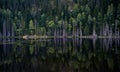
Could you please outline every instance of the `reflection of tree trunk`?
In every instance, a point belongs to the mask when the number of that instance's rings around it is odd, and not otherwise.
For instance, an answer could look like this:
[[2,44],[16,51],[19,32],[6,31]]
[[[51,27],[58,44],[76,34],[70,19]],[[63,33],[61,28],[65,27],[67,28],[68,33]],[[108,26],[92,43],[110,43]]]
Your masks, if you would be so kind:
[[112,38],[109,38],[109,46],[111,49],[112,45]]
[[37,48],[38,50],[37,45],[37,39],[33,45],[34,45],[33,55],[35,56],[32,56],[36,58],[36,56],[38,52]]
[[96,46],[96,40],[98,39],[94,38],[93,39],[93,47],[95,50]]
[[103,39],[99,39],[100,43],[100,48],[103,48]]
[[[8,42],[6,40],[6,38],[3,38],[3,46],[4,56],[6,53],[7,48],[6,50],[6,44],[4,44],[4,43]],[[4,36],[6,36],[6,32],[5,34],[4,31],[3,32]],[[4,30],[6,28],[2,29]],[[4,23],[3,25],[5,25]]]
[[[3,44],[4,55],[6,55],[7,51],[7,49],[6,44]],[[5,40],[4,38],[3,43],[6,43],[6,39]]]
[[65,38],[63,38],[63,52],[67,52],[68,51],[67,48],[67,44],[66,43],[67,39]]
[[118,54],[118,44],[119,46],[118,41],[119,39],[116,38],[115,41],[115,53]]
[[83,39],[81,37],[79,41],[80,48],[82,48],[82,43]]
[[105,49],[106,48],[108,51],[109,47],[109,39],[105,39],[107,38],[103,39],[103,44]]

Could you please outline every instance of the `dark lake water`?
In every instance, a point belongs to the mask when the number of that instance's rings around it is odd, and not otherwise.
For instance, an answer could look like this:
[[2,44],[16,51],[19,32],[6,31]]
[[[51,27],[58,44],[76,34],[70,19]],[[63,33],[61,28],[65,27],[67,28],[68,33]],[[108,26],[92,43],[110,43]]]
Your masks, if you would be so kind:
[[120,72],[120,39],[42,39],[38,40],[11,40],[13,41],[1,40],[0,43],[0,72]]

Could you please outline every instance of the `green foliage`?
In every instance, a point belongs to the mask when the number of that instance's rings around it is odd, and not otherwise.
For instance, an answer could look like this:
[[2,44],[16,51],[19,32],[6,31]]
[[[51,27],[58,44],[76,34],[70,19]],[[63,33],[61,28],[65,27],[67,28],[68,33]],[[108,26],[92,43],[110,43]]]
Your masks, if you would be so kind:
[[41,27],[40,29],[41,35],[45,35],[46,31],[45,27]]
[[117,18],[120,22],[120,2],[117,9]]
[[94,16],[93,18],[93,23],[97,22],[96,21],[96,18]]
[[111,69],[113,69],[114,63],[112,59],[108,58],[107,61],[108,67]]
[[74,4],[73,8],[73,12],[77,13],[78,11],[79,13],[79,9],[78,4]]
[[34,53],[34,45],[30,45],[29,51],[31,55]]
[[17,30],[17,27],[15,23],[13,23],[13,27],[14,31]]
[[23,18],[22,16],[21,19],[21,25],[22,29],[25,29],[26,28],[26,24],[24,19]]
[[46,21],[45,23],[46,19],[46,15],[43,13],[40,17],[40,24],[39,22],[40,26],[45,26]]
[[96,24],[96,18],[94,16],[92,20],[93,22],[93,27],[95,30]]
[[97,21],[100,23],[104,22],[103,21],[103,18],[101,13],[99,12],[97,17]]
[[76,22],[75,18],[71,18],[71,23],[72,21],[73,26],[76,25]]
[[85,20],[86,16],[85,17],[85,12],[82,12],[82,13],[81,17],[83,21]]
[[85,26],[84,31],[85,36],[86,35],[90,33],[89,31],[90,31],[88,26],[89,25]]
[[71,24],[68,24],[68,32],[71,32],[72,28]]
[[62,20],[59,20],[58,23],[58,27],[61,27],[62,25]]
[[87,15],[90,14],[90,9],[88,5],[85,6],[85,11]]
[[35,28],[33,21],[34,20],[30,20],[29,23],[29,30],[32,35],[33,33],[33,31]]
[[81,27],[83,24],[82,22],[79,23]]
[[29,27],[30,31],[31,29],[35,29],[34,25],[33,20],[30,20],[29,23]]
[[91,23],[92,21],[92,19],[91,15],[88,15],[88,23]]
[[8,9],[4,10],[6,9],[3,9],[1,10],[3,17],[11,17],[12,16],[12,12]]
[[77,18],[78,23],[79,22],[82,21],[82,18],[80,13],[78,13]]
[[55,25],[53,20],[51,20],[52,21],[49,21],[47,26],[49,27],[47,28],[53,28],[54,26]]
[[108,6],[107,13],[108,18],[109,17],[113,15],[113,4],[112,4]]
[[74,62],[73,64],[73,68],[76,69],[80,68],[79,67],[79,63],[78,62]]
[[47,52],[51,54],[54,54],[55,53],[55,49],[53,47],[49,47]]

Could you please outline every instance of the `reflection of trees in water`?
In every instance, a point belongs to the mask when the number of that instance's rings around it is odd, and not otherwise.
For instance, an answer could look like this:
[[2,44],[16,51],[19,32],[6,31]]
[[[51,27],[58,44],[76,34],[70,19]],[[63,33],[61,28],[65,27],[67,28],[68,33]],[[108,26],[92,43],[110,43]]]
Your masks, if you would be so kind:
[[119,54],[118,49],[119,51],[120,46],[119,48],[120,44],[120,41],[119,43],[120,39],[116,39],[118,38],[114,39],[115,43],[115,50],[116,54]]
[[98,39],[94,38],[93,39],[93,47],[95,50],[96,46],[96,40]]
[[[33,71],[37,71],[44,70],[48,69],[48,71],[63,71],[61,72],[68,71],[84,71],[85,69],[85,72],[91,71],[94,72],[98,72],[106,70],[114,70],[115,68],[116,67],[120,65],[119,60],[118,54],[120,53],[119,47],[119,40],[115,39],[98,39],[100,40],[95,39],[91,40],[92,39],[61,39],[57,38],[59,39],[52,39],[45,41],[40,40],[34,41],[27,41],[19,42],[21,41],[16,41],[16,44],[10,45],[12,46],[7,45],[3,45],[2,49],[6,49],[4,50],[8,52],[2,52],[0,56],[2,60],[0,60],[0,66],[4,65],[6,66],[4,69],[11,65],[13,66],[10,68],[14,67],[19,70],[22,69],[22,70]],[[116,60],[118,64],[115,63]],[[117,55],[116,53],[117,51]],[[20,63],[20,67],[19,65]],[[5,54],[6,53],[8,54]],[[40,69],[41,68],[43,69]],[[118,69],[119,71],[119,68]]]
[[120,44],[120,42],[119,44],[120,39],[115,38],[117,39],[105,38],[103,39],[99,39],[100,41],[100,45],[103,49],[108,51],[109,50],[115,48],[119,48]]
[[113,39],[109,38],[106,39],[105,37],[104,39],[100,39],[100,43],[103,49],[104,50],[108,50],[112,48],[113,44]]

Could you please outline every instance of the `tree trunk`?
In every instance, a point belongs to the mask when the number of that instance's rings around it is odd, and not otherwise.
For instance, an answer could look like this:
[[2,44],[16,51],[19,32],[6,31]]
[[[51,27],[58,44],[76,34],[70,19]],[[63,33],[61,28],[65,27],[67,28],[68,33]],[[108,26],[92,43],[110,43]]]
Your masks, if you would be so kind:
[[117,34],[117,26],[118,22],[119,21],[115,20],[115,37]]
[[57,33],[57,32],[55,27],[54,33],[54,37],[56,37]]
[[6,37],[6,21],[4,19],[3,26],[3,36]]
[[97,36],[95,29],[95,25],[94,24],[93,31],[93,38]]
[[82,36],[82,30],[80,26],[80,36]]

